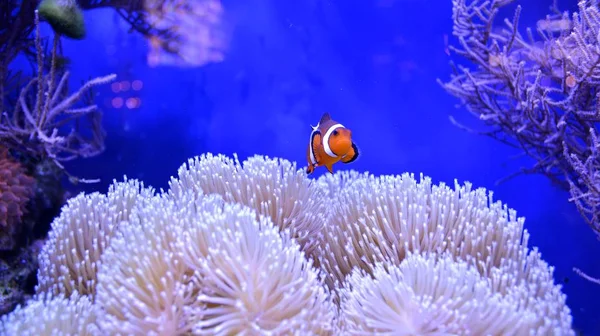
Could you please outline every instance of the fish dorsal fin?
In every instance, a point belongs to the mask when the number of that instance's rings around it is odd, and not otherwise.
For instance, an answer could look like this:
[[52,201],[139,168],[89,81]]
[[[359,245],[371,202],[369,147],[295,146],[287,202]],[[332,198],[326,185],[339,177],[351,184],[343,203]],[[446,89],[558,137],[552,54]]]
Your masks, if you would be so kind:
[[322,125],[324,122],[331,120],[330,114],[327,112],[325,112],[322,116],[319,123],[320,124]]

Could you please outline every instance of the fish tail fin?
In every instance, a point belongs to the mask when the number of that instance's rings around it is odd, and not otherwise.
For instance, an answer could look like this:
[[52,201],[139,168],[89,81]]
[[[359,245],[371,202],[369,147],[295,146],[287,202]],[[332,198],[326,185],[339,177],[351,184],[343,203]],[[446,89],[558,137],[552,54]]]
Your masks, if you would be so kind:
[[332,174],[334,173],[333,170],[332,164],[328,164],[330,165],[326,165],[327,170]]

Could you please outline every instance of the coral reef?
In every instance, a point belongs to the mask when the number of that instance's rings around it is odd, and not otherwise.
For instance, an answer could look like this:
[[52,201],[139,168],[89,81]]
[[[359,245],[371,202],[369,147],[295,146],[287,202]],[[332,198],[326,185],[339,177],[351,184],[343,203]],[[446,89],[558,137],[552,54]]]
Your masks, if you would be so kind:
[[[473,189],[469,183],[451,188],[443,184],[434,185],[428,176],[416,180],[413,175],[379,176],[346,171],[311,180],[290,161],[254,156],[242,162],[222,155],[206,154],[183,163],[168,190],[157,192],[135,180],[115,181],[107,194],[79,194],[64,206],[41,253],[36,295],[26,304],[0,319],[1,335],[48,335],[57,333],[150,335],[277,334],[330,335],[385,333],[417,334],[432,333],[504,335],[509,334],[552,335],[574,335],[571,315],[560,286],[553,281],[553,268],[545,263],[536,249],[528,247],[528,235],[522,218],[483,189]],[[313,217],[303,212],[323,211]]]
[[[554,2],[553,13],[537,23],[537,29],[540,39],[536,40],[532,29],[528,28],[524,37],[518,28],[521,6],[518,7],[512,21],[505,20],[506,28],[501,30],[494,26],[499,9],[513,2],[512,0],[453,0],[453,35],[458,38],[458,45],[448,48],[472,64],[474,68],[459,66],[448,83],[441,83],[449,93],[459,98],[470,112],[492,128],[488,131],[478,132],[520,149],[536,162],[532,167],[522,169],[518,174],[543,174],[559,186],[571,192],[571,200],[600,239],[600,157],[598,153],[600,146],[597,135],[600,118],[600,34],[600,8],[597,0],[579,0],[579,10],[570,17],[568,13],[560,13]],[[467,128],[459,124],[451,117],[452,121],[460,127]]]
[[[62,17],[63,20],[53,25],[57,32],[65,33],[66,37],[77,38],[81,37],[82,29],[77,10],[69,14],[63,9],[57,11],[57,6],[66,3],[76,3],[81,10],[86,11],[104,8],[111,8],[131,26],[131,32],[139,33],[151,42],[152,48],[185,60],[189,60],[189,45],[198,45],[197,41],[190,42],[191,34],[189,26],[205,30],[204,26],[213,24],[212,20],[219,15],[221,10],[219,2],[210,0],[206,3],[197,1],[167,0],[44,0],[41,9],[47,8],[52,11],[47,16],[50,24],[56,17]],[[35,63],[36,47],[31,35],[35,28],[34,13],[40,1],[36,0],[5,0],[0,2],[0,112],[13,107],[6,108],[6,102],[10,106],[15,103],[13,99],[6,100],[6,96],[20,89],[23,84],[19,73],[11,72],[8,67],[18,55],[24,55]],[[185,22],[172,17],[174,12],[185,13]],[[65,23],[72,27],[61,28]]]
[[[116,78],[115,74],[93,79],[87,82],[77,91],[67,96],[69,72],[61,70],[57,64],[58,45],[60,38],[60,34],[55,34],[52,47],[50,69],[48,73],[44,73],[44,67],[43,54],[39,29],[39,14],[35,11],[36,27],[35,42],[38,60],[38,71],[35,77],[21,90],[15,109],[11,112],[4,112],[0,121],[0,141],[16,151],[25,151],[27,155],[38,159],[50,158],[61,168],[63,162],[78,158],[95,156],[104,150],[104,133],[100,125],[101,113],[95,104],[91,104],[73,109],[74,104],[83,99],[92,87],[110,82]],[[86,119],[90,124],[91,135],[88,139],[84,137],[81,127]],[[64,135],[60,132],[68,125],[72,125]],[[31,88],[36,88],[32,93]]]
[[[94,182],[98,180],[77,177],[70,174],[64,164],[76,159],[96,156],[104,151],[105,134],[101,122],[102,114],[95,102],[94,88],[116,78],[114,74],[89,80],[73,93],[69,92],[69,59],[62,54],[62,38],[83,39],[86,33],[83,11],[106,7],[112,8],[131,25],[132,29],[151,40],[154,51],[160,50],[188,61],[199,51],[185,44],[190,44],[185,38],[196,37],[195,42],[203,42],[189,26],[197,18],[205,24],[211,23],[222,12],[218,2],[209,2],[194,6],[192,11],[185,11],[185,2],[178,1],[112,0],[0,0],[0,144],[0,251],[0,265],[12,267],[0,270],[0,312],[7,312],[33,292],[33,286],[25,280],[37,267],[37,254],[28,255],[38,244],[33,242],[46,238],[51,222],[57,215],[69,194],[62,182],[65,175],[72,184]],[[57,269],[43,268],[49,279],[54,275],[62,278],[62,283],[40,282],[40,288],[46,288],[49,293],[88,295],[95,292],[94,282],[65,276],[61,273],[64,269],[60,261],[54,260]],[[108,243],[112,228],[99,225],[95,228],[106,235],[107,242],[90,241],[83,245],[79,255],[81,267],[90,267],[85,275],[95,279],[96,262]],[[91,212],[115,220],[114,207],[118,207],[108,197],[105,208],[90,206]],[[185,31],[177,25],[184,23],[171,16],[166,19],[164,11],[173,9],[183,12],[190,21]],[[32,73],[16,71],[11,68],[19,56],[31,63]],[[50,37],[40,36],[40,20],[46,21],[55,33]],[[39,307],[60,305],[66,301],[49,300],[41,303]],[[66,255],[71,252],[62,245],[54,247]],[[213,11],[212,20],[205,20],[206,9]],[[88,255],[90,248],[96,248],[97,255]],[[90,217],[90,226],[101,219]],[[30,210],[26,216],[22,216],[26,209]],[[73,240],[80,237],[68,236]]]
[[[104,134],[100,125],[100,112],[94,104],[73,108],[78,101],[92,101],[90,90],[92,86],[114,79],[114,75],[89,81],[73,94],[68,95],[68,83],[69,73],[66,69],[60,46],[61,33],[55,33],[48,58],[40,32],[39,12],[26,6],[30,1],[21,1],[21,10],[31,11],[35,33],[33,37],[17,35],[31,31],[21,26],[26,20],[11,21],[14,15],[20,15],[24,12],[5,13],[16,4],[8,0],[0,5],[0,14],[9,21],[2,21],[0,39],[10,38],[0,49],[0,188],[0,264],[9,266],[0,273],[0,303],[2,312],[8,312],[32,293],[35,282],[27,281],[37,268],[37,254],[30,253],[37,246],[36,241],[45,238],[51,221],[64,203],[65,191],[60,181],[66,171],[61,163],[79,157],[87,157],[98,154],[103,150]],[[31,56],[35,67],[31,78],[26,82],[20,82],[21,77],[8,71],[8,66],[20,52],[27,52],[26,43],[31,43],[34,52]],[[60,14],[45,6],[52,5],[46,0],[40,5],[43,15]],[[22,31],[7,30],[11,22]],[[71,176],[67,173],[73,182],[87,182]],[[87,133],[91,133],[91,137],[83,137]],[[90,129],[85,129],[87,120]],[[9,49],[10,44],[16,49]],[[12,85],[13,89],[6,91]]]
[[165,65],[173,65],[181,67],[200,66],[213,62],[219,62],[223,60],[226,40],[222,23],[223,9],[220,0],[197,0],[193,1],[183,0],[144,0],[144,9],[146,14],[144,20],[156,27],[169,27],[170,35],[174,37],[167,41],[155,35],[149,38],[149,48],[147,61],[150,66]]
[[44,243],[42,240],[36,240],[25,248],[21,248],[17,251],[3,252],[0,261],[0,316],[13,311],[18,304],[22,304],[32,296],[36,282],[36,275],[38,268],[38,255]]
[[0,144],[0,250],[9,250],[13,249],[16,242],[16,235],[23,231],[21,227],[23,216],[27,210],[28,203],[34,192],[34,186],[35,182],[33,178],[27,175],[21,163],[14,160],[9,156],[8,149]]

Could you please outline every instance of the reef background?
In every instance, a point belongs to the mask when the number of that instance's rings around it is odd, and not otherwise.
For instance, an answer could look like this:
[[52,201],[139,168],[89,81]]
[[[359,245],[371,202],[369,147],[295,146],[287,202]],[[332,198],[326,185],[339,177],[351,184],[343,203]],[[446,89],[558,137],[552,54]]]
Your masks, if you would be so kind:
[[[72,83],[115,72],[119,83],[140,80],[143,84],[141,90],[116,91],[109,85],[97,88],[97,101],[104,112],[104,124],[107,134],[105,152],[97,157],[68,163],[70,173],[88,178],[101,178],[101,183],[69,187],[71,192],[105,190],[113,179],[128,175],[160,189],[186,158],[206,152],[236,154],[242,159],[254,154],[282,157],[305,165],[310,124],[315,125],[323,112],[330,112],[333,118],[351,129],[362,154],[351,168],[377,174],[424,173],[439,181],[452,183],[454,178],[493,190],[496,196],[526,218],[526,227],[531,233],[531,245],[539,246],[545,260],[556,267],[556,280],[563,283],[574,318],[574,327],[586,335],[600,334],[600,287],[577,276],[571,269],[577,267],[596,277],[600,276],[600,243],[568,200],[569,194],[552,185],[545,177],[536,175],[520,176],[498,185],[497,181],[532,163],[526,158],[514,159],[520,152],[488,138],[467,133],[451,124],[448,115],[473,128],[483,127],[464,110],[455,108],[458,102],[436,82],[437,78],[447,80],[451,71],[448,62],[459,58],[446,53],[447,40],[452,43],[452,1],[380,0],[371,2],[314,0],[299,2],[230,0],[221,2],[223,9],[220,28],[223,45],[223,60],[193,67],[152,66],[147,63],[148,41],[138,34],[128,33],[129,25],[110,9],[86,11],[87,37],[84,41],[63,40],[63,53],[71,59]],[[548,14],[552,0],[519,0],[502,10],[498,19],[511,19],[517,4],[522,6],[520,27],[533,26]],[[112,99],[134,97],[141,100],[139,108],[112,108]],[[559,9],[576,11],[576,1],[559,1]],[[49,35],[50,27],[42,22],[42,32]],[[336,170],[349,168],[338,163]],[[326,172],[318,169],[316,176]]]

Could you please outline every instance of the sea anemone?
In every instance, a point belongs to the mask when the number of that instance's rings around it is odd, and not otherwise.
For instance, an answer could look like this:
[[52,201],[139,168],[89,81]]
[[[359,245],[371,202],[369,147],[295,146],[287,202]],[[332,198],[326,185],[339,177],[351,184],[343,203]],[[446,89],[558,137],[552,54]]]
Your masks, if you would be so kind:
[[[345,286],[341,291],[342,331],[348,335],[381,334],[408,335],[431,335],[438,334],[463,335],[572,335],[569,312],[560,298],[548,292],[541,296],[546,300],[531,299],[537,294],[524,282],[508,282],[495,284],[482,276],[476,268],[449,254],[424,253],[420,254],[410,254],[398,265],[387,263],[379,263],[372,269],[372,276],[358,267],[347,277]],[[501,273],[502,278],[519,277],[520,269]],[[540,269],[528,269],[533,276],[541,275]]]
[[47,293],[38,295],[29,301],[26,306],[18,306],[14,311],[7,315],[2,316],[0,320],[0,334],[4,336],[40,336],[71,335],[86,336],[99,335],[94,323],[96,315],[92,303],[87,296],[72,292],[69,298],[63,295],[54,295]]
[[100,259],[121,222],[128,220],[129,215],[133,207],[139,200],[152,196],[155,191],[151,188],[145,188],[142,183],[136,180],[129,180],[125,178],[124,182],[115,182],[111,185],[107,194],[94,193],[86,195],[82,193],[70,199],[62,209],[61,213],[52,223],[48,238],[39,255],[38,285],[36,289],[38,293],[46,292],[68,296],[75,291],[79,293],[94,296]]
[[[243,164],[222,156],[207,155],[190,160],[171,181],[170,190],[157,194],[135,182],[115,183],[106,197],[100,194],[80,195],[70,201],[54,224],[44,255],[38,290],[52,297],[73,297],[83,291],[93,306],[94,319],[86,330],[100,330],[105,334],[141,335],[208,334],[299,334],[322,335],[387,333],[402,334],[488,334],[573,335],[571,315],[560,286],[553,282],[553,268],[543,261],[536,248],[530,249],[523,219],[485,190],[455,183],[454,189],[410,174],[377,177],[367,173],[339,173],[311,181],[288,161],[255,156]],[[5,321],[29,321],[19,312],[11,314]]]
[[102,266],[99,270],[96,301],[101,312],[98,318],[98,324],[103,331],[112,335],[178,335],[188,332],[193,321],[186,309],[192,299],[189,278],[186,273],[187,269],[175,247],[181,236],[181,231],[188,221],[193,220],[190,212],[178,211],[178,204],[162,195],[144,199],[134,207],[128,221],[122,223],[102,257]]
[[[490,295],[520,307],[517,313],[522,324],[511,325],[509,330],[528,330],[539,336],[558,330],[560,334],[569,335],[572,320],[559,286],[554,284],[553,269],[544,262],[536,248],[530,250],[527,246],[529,234],[524,228],[524,219],[517,217],[516,212],[498,201],[494,201],[491,193],[482,188],[473,190],[471,183],[457,184],[452,189],[444,184],[434,185],[429,177],[421,176],[417,181],[411,173],[393,176],[347,175],[322,177],[321,185],[330,189],[336,184],[331,181],[340,181],[338,189],[330,192],[334,196],[329,205],[330,213],[321,241],[319,258],[323,269],[328,274],[327,283],[337,292],[342,303],[342,314],[350,307],[342,301],[348,299],[346,286],[359,287],[358,282],[374,277],[376,284],[380,285],[381,263],[387,271],[404,264],[408,255],[430,254],[428,263],[419,266],[419,274],[426,274],[424,269],[430,269],[432,276],[418,276],[418,283],[408,283],[406,275],[398,278],[402,282],[393,287],[397,295],[404,295],[401,288],[427,285],[436,278],[440,287],[452,288],[455,284],[442,282],[449,276],[435,275],[435,255],[441,255],[478,273],[491,289]],[[481,323],[470,326],[463,325],[464,330],[477,330],[472,334],[503,334],[501,324],[513,317],[508,316],[498,319],[502,322],[484,320],[482,316],[475,318]],[[498,310],[493,300],[482,303],[483,309]],[[440,323],[435,331],[452,329],[453,324]],[[401,314],[393,317],[401,325],[404,318]],[[432,299],[438,309],[445,309],[442,304]],[[418,312],[419,320],[428,314]],[[354,280],[348,281],[347,276],[352,273]]]
[[332,287],[334,282],[341,284],[355,266],[370,272],[376,262],[389,261],[399,265],[408,252],[447,252],[472,264],[484,275],[488,275],[492,267],[499,267],[507,263],[522,263],[527,253],[528,232],[523,229],[524,219],[516,217],[516,212],[499,202],[494,202],[491,194],[482,188],[473,190],[471,184],[459,185],[457,181],[453,189],[444,184],[434,185],[429,177],[421,176],[418,182],[412,174],[378,177],[368,174],[361,174],[354,177],[323,177],[322,185],[328,185],[330,179],[344,181],[328,206],[330,211],[321,244],[320,260],[330,277],[328,281]]
[[[226,204],[222,211],[203,214],[195,227],[184,233],[183,247],[186,264],[195,271],[194,281],[200,290],[197,296],[197,302],[202,319],[192,328],[195,335],[209,335],[222,334],[229,335],[246,333],[282,335],[286,334],[327,335],[332,334],[335,308],[317,270],[312,267],[312,262],[306,259],[297,242],[292,239],[286,231],[280,233],[268,217],[262,217],[257,221],[255,212],[249,208],[235,204]],[[199,250],[197,242],[202,242],[205,251]]]
[[184,191],[193,190],[199,193],[209,194],[214,193],[221,195],[227,202],[234,202],[244,204],[256,210],[257,214],[269,216],[276,225],[282,230],[290,229],[292,235],[300,244],[305,252],[310,253],[314,246],[315,238],[323,228],[326,208],[322,201],[323,190],[308,180],[302,170],[296,169],[296,164],[286,160],[261,156],[254,156],[249,158],[242,163],[236,157],[232,158],[221,155],[206,154],[189,160],[179,168],[177,179],[172,178],[170,182],[170,194],[177,198]]
[[249,331],[280,334],[300,332],[322,335],[331,334],[336,309],[329,299],[328,290],[319,279],[319,273],[304,256],[297,243],[284,232],[280,233],[268,216],[258,219],[255,211],[243,205],[223,203],[222,198],[213,195],[199,197],[191,192],[175,200],[165,194],[146,199],[134,208],[128,222],[122,224],[102,258],[102,267],[99,272],[96,301],[100,310],[98,324],[103,331],[113,334],[144,335],[152,334],[169,335],[188,333],[197,334],[234,334]]

